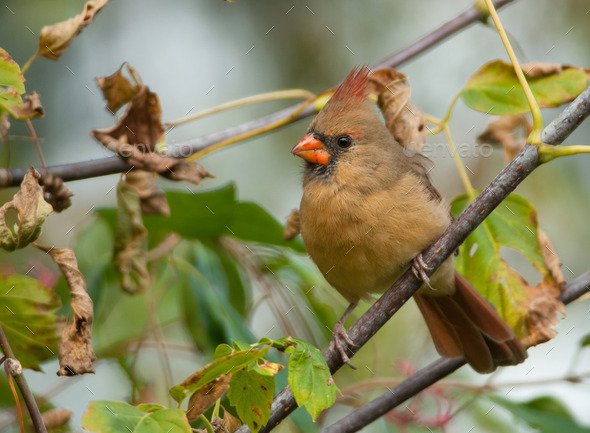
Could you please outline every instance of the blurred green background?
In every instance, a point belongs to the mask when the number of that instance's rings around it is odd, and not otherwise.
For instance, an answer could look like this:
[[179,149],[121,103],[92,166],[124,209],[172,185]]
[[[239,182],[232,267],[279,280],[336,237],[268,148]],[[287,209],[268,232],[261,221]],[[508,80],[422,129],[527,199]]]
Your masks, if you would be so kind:
[[[74,42],[58,63],[38,58],[26,74],[26,88],[40,93],[47,116],[33,121],[49,166],[98,158],[108,155],[88,134],[93,129],[111,126],[113,122],[94,79],[114,72],[126,60],[161,99],[164,120],[171,120],[208,107],[258,93],[297,87],[319,92],[338,83],[354,65],[377,63],[472,5],[466,0],[449,1],[297,2],[264,0],[259,2],[187,1],[166,2],[146,0],[110,3]],[[203,182],[203,190],[235,182],[239,199],[257,202],[282,223],[301,197],[301,163],[288,152],[306,130],[310,118],[214,153],[199,161],[217,178]],[[563,272],[568,282],[588,269],[590,194],[589,156],[561,158],[533,173],[516,191],[533,203],[564,264]],[[521,60],[590,66],[590,1],[579,0],[519,0],[499,13]],[[427,113],[441,118],[455,95],[481,65],[495,58],[508,58],[494,28],[478,23],[398,68],[410,77],[413,102]],[[68,183],[75,195],[71,209],[48,217],[40,243],[72,246],[82,233],[87,245],[76,251],[88,257],[78,259],[89,266],[111,251],[106,228],[93,218],[94,208],[115,205],[116,175]],[[335,376],[339,387],[377,376],[396,376],[395,361],[403,357],[419,368],[435,358],[435,353],[422,320],[412,303],[402,310],[355,359],[355,364],[368,366],[355,372],[345,369]],[[55,379],[56,361],[44,366],[45,373],[28,373],[34,392],[51,397],[54,404],[74,409],[73,428],[79,430],[82,413],[90,401],[100,399],[129,399],[131,382],[117,361],[98,361],[96,376]],[[83,1],[15,1],[0,2],[0,45],[22,66],[36,50],[41,27],[80,13]],[[567,318],[558,326],[559,337],[530,351],[530,358],[524,365],[500,371],[498,382],[536,380],[563,377],[583,335],[588,332],[588,301],[569,306]],[[175,129],[166,136],[169,144],[180,142],[253,119],[287,106],[290,102],[270,102],[215,115]],[[543,394],[558,395],[583,423],[590,423],[587,386],[560,382],[529,387],[519,386],[510,392],[510,398],[523,399]],[[443,152],[444,137],[429,137],[436,168],[431,172],[434,184],[448,201],[463,191],[450,153]],[[457,146],[475,155],[475,139],[492,117],[472,111],[459,101],[450,123]],[[166,336],[175,341],[169,348],[174,384],[209,360],[186,348],[187,336],[173,330]],[[165,402],[165,387],[156,349],[147,346],[135,367],[158,400]],[[300,263],[309,282],[316,284],[320,303],[332,310],[326,317],[339,316],[346,303],[321,280],[306,257],[293,256],[290,260]],[[496,149],[489,158],[465,158],[475,188],[484,187],[504,165],[501,149]],[[257,339],[277,323],[267,336],[279,339],[290,332],[272,316],[265,299],[248,319]],[[20,168],[39,164],[32,142],[12,139],[9,168]],[[33,265],[53,267],[36,251],[28,249],[12,255],[1,253],[4,267],[7,259],[18,273],[24,273]],[[512,264],[534,284],[539,278],[520,255],[506,253]],[[289,326],[305,335],[313,319],[303,306]],[[465,410],[454,420],[457,431],[468,430],[477,414]],[[590,125],[588,121],[567,140],[572,144],[587,144]],[[381,420],[366,431],[395,431],[394,425]],[[185,185],[160,180],[163,188],[185,191]],[[28,135],[25,126],[14,121],[12,135]],[[342,415],[346,409],[339,405],[327,414],[330,421]],[[476,382],[484,381],[465,367],[459,374]],[[561,109],[543,110],[546,124]],[[10,199],[15,189],[0,192],[1,202]],[[315,342],[323,349],[328,344],[322,332]],[[296,431],[293,423],[285,423],[281,431]],[[0,415],[0,428],[11,419]],[[482,414],[493,405],[484,400]],[[494,427],[480,425],[483,431],[494,431]],[[253,294],[263,290],[253,282]],[[6,147],[2,149],[2,162],[6,161]],[[586,352],[579,365],[590,360]],[[114,296],[112,303],[127,301]]]

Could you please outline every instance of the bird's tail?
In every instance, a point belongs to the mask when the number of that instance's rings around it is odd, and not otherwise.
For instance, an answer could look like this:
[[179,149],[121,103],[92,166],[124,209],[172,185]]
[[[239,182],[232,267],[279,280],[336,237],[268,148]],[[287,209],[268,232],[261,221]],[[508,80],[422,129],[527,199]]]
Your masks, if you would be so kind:
[[433,339],[436,348],[440,355],[451,358],[458,357],[465,357],[470,365],[477,371],[481,373],[488,373],[494,370],[498,365],[516,365],[527,359],[527,352],[513,331],[499,315],[493,305],[480,295],[466,279],[455,271],[455,283],[456,289],[454,295],[442,295],[419,293],[414,296],[417,304],[424,317]]

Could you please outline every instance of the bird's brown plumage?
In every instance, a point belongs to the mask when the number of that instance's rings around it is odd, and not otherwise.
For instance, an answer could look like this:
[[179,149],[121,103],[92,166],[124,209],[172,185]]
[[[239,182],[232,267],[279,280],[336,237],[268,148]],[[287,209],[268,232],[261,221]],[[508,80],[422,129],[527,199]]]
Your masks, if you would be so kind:
[[[382,293],[411,266],[413,259],[436,240],[451,221],[448,206],[441,199],[428,178],[427,159],[419,154],[407,155],[390,133],[366,97],[367,68],[352,71],[312,123],[305,138],[293,149],[293,153],[305,159],[303,195],[300,208],[301,234],[309,254],[328,282],[353,304],[373,293]],[[477,371],[490,372],[498,365],[519,363],[526,357],[526,353],[510,328],[464,278],[455,274],[452,256],[431,276],[430,283],[435,290],[422,286],[415,298],[425,318],[438,351],[448,357],[465,356]]]

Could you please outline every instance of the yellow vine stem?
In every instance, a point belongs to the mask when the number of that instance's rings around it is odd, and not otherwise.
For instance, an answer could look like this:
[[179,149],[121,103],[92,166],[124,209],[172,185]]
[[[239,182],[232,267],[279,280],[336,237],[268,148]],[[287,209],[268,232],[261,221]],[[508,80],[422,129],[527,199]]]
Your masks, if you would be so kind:
[[311,99],[302,104],[298,109],[286,117],[275,122],[257,129],[243,133],[219,142],[213,145],[203,149],[186,158],[187,161],[193,161],[202,157],[212,152],[232,144],[270,131],[287,124],[296,119],[303,109],[312,104],[316,103],[316,99],[322,98],[322,94],[317,98]]
[[[454,159],[460,176],[465,189],[471,200],[475,199],[477,195],[470,181],[464,165],[456,150],[454,142],[451,135],[450,129],[447,123],[448,119],[441,121],[429,115],[425,115],[425,117],[428,122],[433,124],[443,131],[448,142],[450,150]],[[457,98],[455,98],[455,103]]]
[[549,145],[541,143],[539,147],[540,159],[543,164],[559,157],[564,156],[576,155],[582,153],[590,153],[590,146],[586,145],[581,145],[559,146]]
[[485,0],[487,6],[500,36],[503,44],[507,52],[519,81],[524,92],[532,114],[533,120],[533,129],[527,141],[532,144],[540,145],[541,141],[541,132],[543,128],[543,121],[541,111],[534,97],[509,41],[498,15],[493,4],[492,0]]
[[453,110],[462,92],[458,92],[455,96],[452,101],[445,116],[442,121],[439,121],[439,122],[436,129],[432,131],[428,129],[427,135],[435,135],[443,131],[444,129],[444,125],[446,125],[450,119]]
[[217,113],[238,107],[251,104],[275,100],[292,99],[306,99],[304,100],[315,98],[316,95],[309,91],[304,89],[288,89],[286,90],[270,92],[251,96],[233,101],[189,115],[179,119],[165,123],[164,126],[168,129],[211,115]]

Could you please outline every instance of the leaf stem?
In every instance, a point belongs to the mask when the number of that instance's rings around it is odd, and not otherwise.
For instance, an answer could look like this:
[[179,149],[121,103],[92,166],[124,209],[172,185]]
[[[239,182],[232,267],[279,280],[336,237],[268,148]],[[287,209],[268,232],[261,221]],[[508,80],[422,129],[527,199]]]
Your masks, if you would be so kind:
[[541,163],[545,163],[559,157],[575,155],[585,153],[590,153],[590,145],[580,145],[558,146],[549,145],[542,143],[539,146],[540,159]]
[[33,56],[28,59],[21,69],[22,74],[26,73],[26,72],[32,63],[38,56],[38,55],[36,52]]
[[276,91],[255,95],[232,101],[207,109],[198,112],[173,121],[168,122],[164,125],[167,129],[171,129],[177,126],[220,112],[246,105],[276,100],[293,99],[306,99],[304,100],[315,98],[315,95],[310,91],[303,89],[289,89],[285,90]]
[[214,433],[213,427],[212,426],[208,419],[203,415],[200,415],[199,418],[200,422],[201,420],[205,426],[207,433]]
[[454,100],[444,121],[441,121],[429,115],[425,115],[426,120],[439,128],[439,132],[433,132],[433,134],[443,131],[448,142],[450,150],[454,159],[460,176],[465,189],[472,201],[477,195],[470,181],[464,165],[456,150],[454,142],[451,135],[450,128],[447,122],[450,117],[450,113],[454,105],[458,99],[458,94]]
[[[449,121],[455,106],[462,92],[458,92],[455,96],[452,101],[444,118],[440,121],[438,121],[437,127],[438,128],[433,131],[428,130],[428,135],[435,135],[443,131],[444,127]],[[433,123],[435,122],[430,122]]]
[[543,121],[541,112],[539,107],[530,88],[510,43],[494,6],[492,0],[485,0],[488,9],[503,43],[525,95],[530,108],[533,119],[533,130],[526,142],[533,144],[541,144],[541,132],[543,128]]

